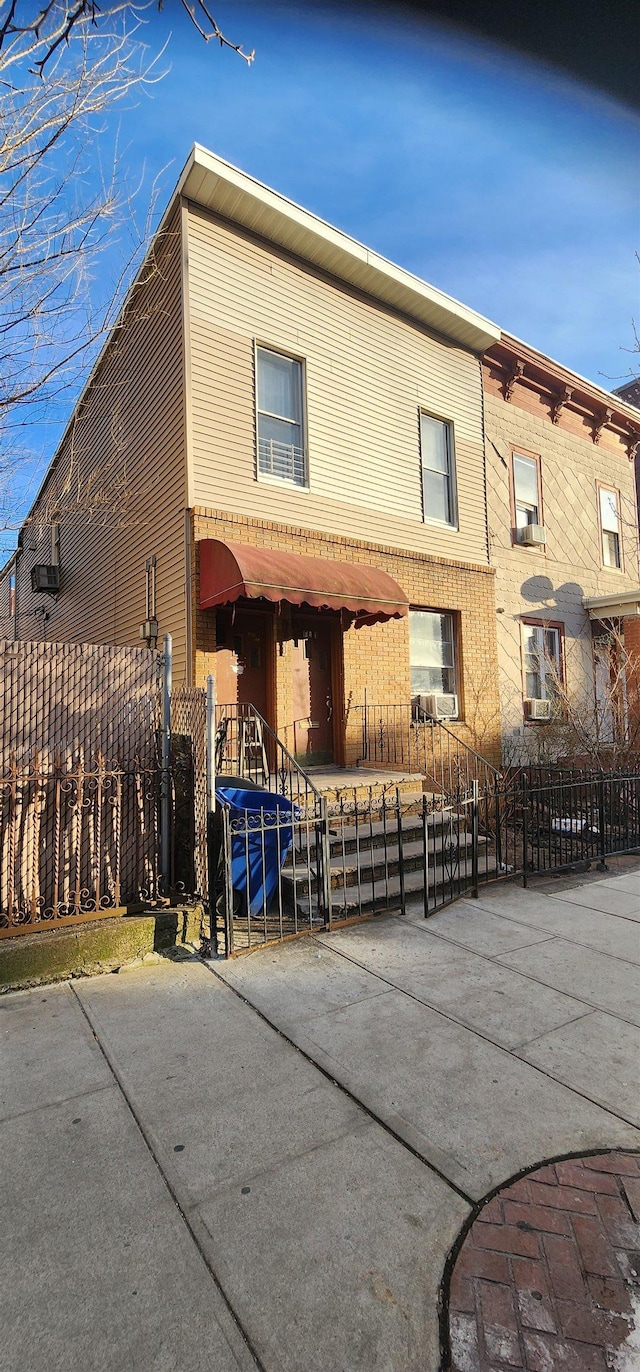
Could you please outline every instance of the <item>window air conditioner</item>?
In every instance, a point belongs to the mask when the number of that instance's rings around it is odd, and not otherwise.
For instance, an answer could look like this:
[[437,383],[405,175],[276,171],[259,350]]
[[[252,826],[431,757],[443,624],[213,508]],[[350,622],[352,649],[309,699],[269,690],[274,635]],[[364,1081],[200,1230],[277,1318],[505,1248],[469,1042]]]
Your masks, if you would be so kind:
[[437,693],[418,695],[418,705],[421,712],[434,719],[457,719],[458,713],[458,702],[456,694]]
[[528,719],[534,721],[550,721],[552,717],[552,701],[549,699],[535,699],[529,698],[524,700],[525,714]]
[[537,524],[530,524],[525,526],[518,531],[519,538],[519,542],[525,545],[530,546],[542,547],[546,545],[546,531],[544,526]]
[[35,592],[57,592],[60,588],[60,568],[58,565],[46,564],[35,564],[31,570],[31,578],[32,590]]

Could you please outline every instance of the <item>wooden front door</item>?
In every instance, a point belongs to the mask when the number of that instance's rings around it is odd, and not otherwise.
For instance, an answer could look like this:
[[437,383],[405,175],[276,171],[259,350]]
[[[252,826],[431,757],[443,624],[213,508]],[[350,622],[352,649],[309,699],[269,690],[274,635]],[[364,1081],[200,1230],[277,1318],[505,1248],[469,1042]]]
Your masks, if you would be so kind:
[[233,615],[231,610],[218,610],[216,617],[217,662],[216,667],[218,704],[251,704],[270,722],[270,699],[269,680],[272,669],[273,632],[271,616],[240,609]]
[[292,662],[293,709],[294,717],[294,750],[296,758],[302,765],[325,764],[334,761],[334,724],[333,715],[332,626],[329,620],[308,616],[292,618],[293,647]]

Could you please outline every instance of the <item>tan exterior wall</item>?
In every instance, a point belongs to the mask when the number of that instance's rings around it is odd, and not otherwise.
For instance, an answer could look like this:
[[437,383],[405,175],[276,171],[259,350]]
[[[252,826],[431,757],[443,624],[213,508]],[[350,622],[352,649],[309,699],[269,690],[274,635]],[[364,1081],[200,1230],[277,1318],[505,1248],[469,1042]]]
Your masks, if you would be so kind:
[[[204,538],[226,539],[313,556],[379,567],[397,579],[414,606],[456,612],[459,630],[458,657],[462,722],[451,726],[458,735],[491,760],[499,755],[499,704],[497,684],[494,578],[492,570],[468,564],[448,563],[397,549],[245,516],[232,516],[221,510],[197,509],[194,514],[193,573],[196,606],[199,597],[198,542]],[[361,755],[361,716],[356,708],[363,705],[366,693],[369,704],[406,704],[411,700],[408,622],[406,618],[368,627],[346,629],[343,636],[344,680],[343,716],[346,723],[347,763],[355,763]],[[216,673],[215,612],[196,610],[193,629],[195,685],[204,685],[208,672]],[[285,639],[276,655],[276,730],[286,743],[291,726],[290,678],[290,645]]]
[[[536,753],[544,738],[545,724],[524,726],[521,618],[525,616],[564,624],[564,660],[567,691],[588,708],[595,697],[591,626],[582,598],[621,592],[638,586],[638,536],[633,465],[615,435],[604,435],[598,445],[592,441],[587,425],[576,415],[563,416],[563,425],[555,425],[543,416],[532,394],[524,407],[519,390],[509,403],[493,391],[485,394],[488,503],[491,559],[496,571],[496,597],[500,688],[505,757]],[[543,551],[512,543],[512,518],[510,498],[511,454],[513,446],[540,457],[542,500],[547,543]],[[616,488],[620,494],[621,532],[623,552],[623,570],[605,569],[602,564],[597,482]]]
[[[190,503],[356,539],[372,541],[433,556],[483,564],[488,562],[486,528],[480,363],[475,356],[263,242],[191,205],[188,216],[188,303],[191,345]],[[256,479],[254,368],[255,341],[305,359],[310,489],[304,490]],[[419,409],[453,422],[459,511],[459,530],[422,522]]]
[[[184,520],[185,486],[180,218],[176,215],[159,242],[156,261],[132,299],[125,325],[114,334],[64,440],[46,486],[23,533],[18,565],[17,638],[140,645],[139,628],[145,617],[145,561],[154,554],[157,559],[157,612],[161,637],[167,630],[174,635],[176,681],[184,679],[186,640]],[[51,520],[59,518],[62,592],[56,597],[32,593],[30,574],[34,563],[51,561]],[[0,633],[12,636],[12,625],[1,620]],[[0,612],[8,610],[8,594],[2,590]]]

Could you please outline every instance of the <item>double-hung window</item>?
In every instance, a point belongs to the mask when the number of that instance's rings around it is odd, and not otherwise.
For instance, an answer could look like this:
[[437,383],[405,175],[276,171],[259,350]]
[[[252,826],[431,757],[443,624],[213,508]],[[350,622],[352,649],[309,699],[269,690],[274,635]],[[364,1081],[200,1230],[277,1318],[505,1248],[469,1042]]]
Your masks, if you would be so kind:
[[409,615],[411,686],[412,697],[422,694],[439,693],[456,694],[456,683],[454,616],[449,613],[443,613],[427,610],[411,610]]
[[599,507],[602,545],[602,558],[604,567],[620,569],[621,563],[620,526],[618,500],[618,495],[615,490],[599,486]]
[[562,678],[561,637],[560,629],[552,626],[522,622],[522,628],[525,698],[538,700],[553,699],[557,697]]
[[425,521],[434,521],[451,526],[456,525],[456,506],[455,479],[452,424],[421,412],[420,419],[420,429],[423,499],[423,516]]
[[542,524],[539,470],[539,465],[536,459],[514,451],[513,456],[513,485],[516,535],[519,539],[519,531],[530,525]]
[[304,486],[308,483],[304,433],[303,392],[303,366],[301,361],[259,346],[256,350],[257,392],[257,469],[260,476],[271,477],[296,486]]

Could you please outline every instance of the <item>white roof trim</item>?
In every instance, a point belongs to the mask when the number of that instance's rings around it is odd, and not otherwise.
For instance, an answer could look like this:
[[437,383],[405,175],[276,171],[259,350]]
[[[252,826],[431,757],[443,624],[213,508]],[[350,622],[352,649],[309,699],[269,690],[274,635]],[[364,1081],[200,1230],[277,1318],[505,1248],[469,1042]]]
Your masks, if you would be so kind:
[[615,617],[635,617],[640,616],[640,588],[630,590],[599,597],[583,597],[583,607],[588,610],[590,619],[597,620]]
[[498,326],[411,273],[400,268],[318,217],[196,144],[192,149],[177,186],[178,194],[256,233],[390,306],[415,318],[429,328],[480,354],[502,337]]

